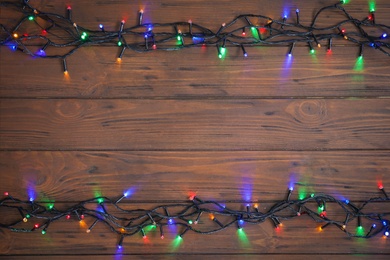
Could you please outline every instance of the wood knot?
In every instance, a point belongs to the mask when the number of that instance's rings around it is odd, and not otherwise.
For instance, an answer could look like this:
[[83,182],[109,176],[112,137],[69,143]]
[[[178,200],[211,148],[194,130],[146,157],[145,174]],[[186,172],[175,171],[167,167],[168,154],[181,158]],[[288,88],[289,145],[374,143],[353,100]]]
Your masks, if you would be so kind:
[[65,103],[65,101],[61,101],[57,102],[56,107],[56,113],[62,117],[68,118],[72,118],[79,117],[81,112],[86,109],[81,107],[80,102],[75,101],[71,101],[67,100]]
[[328,111],[325,100],[305,100],[301,101],[294,102],[289,106],[288,111],[294,118],[294,120],[311,128],[313,127],[317,127],[324,123],[328,116]]

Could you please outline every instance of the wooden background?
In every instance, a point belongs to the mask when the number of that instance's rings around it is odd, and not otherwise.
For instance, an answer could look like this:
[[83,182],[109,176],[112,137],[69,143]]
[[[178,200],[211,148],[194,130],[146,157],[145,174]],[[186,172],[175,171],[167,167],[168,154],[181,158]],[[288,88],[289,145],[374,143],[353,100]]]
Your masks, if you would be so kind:
[[[390,58],[375,50],[365,50],[364,69],[358,72],[354,68],[359,48],[339,40],[334,46],[332,55],[327,55],[325,47],[318,49],[315,58],[308,54],[307,46],[296,46],[292,64],[286,64],[286,47],[256,47],[247,49],[249,57],[244,59],[239,49],[229,48],[225,60],[218,59],[215,47],[186,49],[176,52],[156,52],[139,54],[127,51],[121,65],[115,63],[117,47],[85,47],[67,60],[71,79],[64,79],[60,60],[33,59],[21,53],[14,53],[5,47],[0,47],[0,192],[8,191],[15,197],[28,199],[28,190],[34,189],[38,199],[48,198],[56,201],[56,208],[100,194],[114,198],[130,187],[136,192],[123,203],[146,208],[162,203],[187,200],[189,192],[196,192],[200,198],[231,202],[229,206],[240,209],[247,200],[260,201],[263,210],[276,201],[284,198],[290,178],[295,178],[296,191],[323,192],[357,201],[380,195],[376,182],[382,178],[385,187],[390,187],[390,72]],[[273,258],[296,257],[352,257],[359,255],[378,258],[390,255],[389,242],[379,236],[369,240],[351,239],[335,227],[330,227],[319,234],[316,224],[304,217],[284,223],[283,232],[276,234],[271,223],[246,228],[247,242],[240,241],[233,229],[206,236],[187,233],[183,243],[178,247],[171,246],[175,233],[167,234],[164,241],[153,235],[147,244],[138,236],[125,239],[123,254],[154,258],[172,255],[185,258],[210,257],[268,256]],[[115,28],[123,17],[135,23],[137,11],[141,8],[145,9],[144,21],[155,22],[193,21],[214,30],[241,13],[256,13],[278,18],[286,7],[293,18],[296,7],[301,9],[301,22],[308,24],[317,9],[337,1],[284,1],[174,0],[140,1],[64,1],[30,0],[31,4],[45,11],[64,13],[67,4],[72,4],[74,21],[85,27],[94,28],[103,21],[107,28]],[[117,236],[98,224],[89,235],[73,222],[52,225],[44,237],[40,233],[18,234],[0,229],[0,254],[9,259],[50,257],[54,259],[104,259],[116,254]],[[345,7],[359,20],[368,14],[368,1],[354,0]],[[390,25],[390,2],[377,0],[376,20]],[[0,8],[0,22],[6,24],[13,21],[6,9]],[[331,12],[319,24],[333,23],[340,17]],[[375,210],[389,211],[390,203]],[[364,223],[367,230],[372,223]]]

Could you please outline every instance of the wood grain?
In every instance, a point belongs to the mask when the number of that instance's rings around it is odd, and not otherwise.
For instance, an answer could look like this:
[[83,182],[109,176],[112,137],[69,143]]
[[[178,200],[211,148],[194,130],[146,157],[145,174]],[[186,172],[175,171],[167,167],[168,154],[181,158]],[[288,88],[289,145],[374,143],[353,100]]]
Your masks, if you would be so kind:
[[[227,58],[222,61],[218,59],[215,47],[204,49],[195,48],[174,52],[158,52],[142,54],[128,53],[129,57],[125,57],[121,65],[115,64],[117,48],[102,48],[92,47],[87,50],[82,50],[67,60],[71,79],[64,79],[60,61],[31,59],[20,53],[11,53],[3,48],[1,55],[0,66],[8,69],[0,71],[2,82],[0,96],[13,98],[20,97],[33,98],[37,97],[64,98],[164,98],[187,99],[225,98],[294,97],[366,97],[389,96],[388,83],[390,79],[388,72],[390,64],[387,57],[373,50],[367,50],[364,71],[354,71],[357,47],[341,48],[335,47],[332,55],[326,55],[324,47],[314,58],[310,56],[306,47],[295,47],[293,60],[289,64],[286,58],[287,48],[248,48],[249,57],[244,59],[239,49],[229,49]],[[16,77],[18,71],[30,71],[25,77]],[[24,84],[27,76],[29,84]]]
[[[1,48],[0,71],[1,84],[0,97],[25,98],[45,97],[56,98],[210,98],[280,97],[365,97],[390,96],[388,84],[390,77],[388,73],[390,63],[388,57],[376,50],[365,48],[364,67],[362,71],[354,70],[359,48],[344,41],[334,41],[333,55],[326,55],[326,48],[318,49],[316,56],[309,55],[307,46],[297,44],[292,62],[286,59],[287,47],[258,47],[248,48],[249,57],[244,59],[239,48],[228,48],[227,58],[223,60],[218,59],[215,45],[208,48],[195,48],[172,52],[135,53],[130,51],[126,52],[121,65],[115,64],[118,48],[85,47],[68,59],[70,80],[63,80],[61,60],[33,59],[22,53],[14,53],[5,48]],[[268,15],[278,17],[283,10],[292,10],[290,15],[293,20],[295,7],[300,6],[302,23],[309,23],[312,12],[331,2],[311,1],[303,5],[295,1],[267,1],[261,4],[253,0],[242,3],[225,0],[221,1],[209,1],[201,0],[188,2],[165,0],[151,3],[116,1],[96,1],[94,8],[90,8],[90,1],[80,1],[73,4],[73,17],[80,25],[97,29],[97,25],[104,20],[107,31],[116,29],[119,21],[125,17],[130,19],[126,25],[133,24],[136,12],[145,4],[145,21],[158,22],[187,21],[189,18],[217,31],[220,24],[242,13],[264,12]],[[390,4],[379,2],[375,18],[382,23],[390,23]],[[34,1],[42,9],[60,13],[65,12],[64,2]],[[360,19],[367,9],[367,1],[355,1],[346,8]],[[344,18],[330,12],[325,19],[319,19],[319,25]],[[7,17],[8,11],[4,8],[2,17]],[[1,22],[10,23],[10,20],[0,19]],[[214,15],[212,10],[218,10],[218,15]],[[18,76],[22,71],[23,77]]]
[[[125,53],[122,64],[114,63],[119,48],[90,46],[82,49],[68,59],[69,78],[63,78],[61,63],[56,60],[33,59],[20,52],[12,52],[6,47],[0,47],[0,192],[8,191],[16,197],[25,198],[33,191],[38,200],[54,199],[58,208],[99,194],[114,198],[130,187],[134,191],[131,198],[122,203],[127,206],[140,205],[147,207],[163,202],[179,202],[187,199],[189,191],[197,192],[198,197],[228,202],[233,207],[243,207],[245,201],[259,201],[264,208],[286,196],[286,188],[291,180],[295,183],[294,198],[300,193],[322,192],[356,201],[382,195],[377,188],[377,181],[382,180],[386,188],[390,185],[390,153],[389,58],[377,50],[365,48],[363,69],[355,68],[359,48],[344,40],[335,40],[332,55],[326,55],[326,41],[314,56],[309,55],[307,46],[296,44],[291,63],[286,60],[287,47],[247,47],[249,57],[243,59],[241,50],[228,46],[226,59],[218,59],[215,47],[187,49],[175,52]],[[188,233],[179,247],[172,245],[178,231],[166,232],[167,239],[161,241],[156,234],[150,233],[150,244],[137,237],[127,238],[120,256],[116,250],[117,237],[102,225],[97,225],[90,235],[73,222],[62,222],[52,226],[45,237],[37,233],[17,234],[0,229],[0,259],[68,259],[183,258],[187,259],[242,258],[299,259],[306,258],[327,259],[365,258],[386,259],[390,256],[389,241],[378,237],[369,240],[349,239],[336,227],[329,227],[320,235],[310,219],[304,217],[284,223],[283,233],[276,233],[270,223],[244,228],[249,241],[238,240],[235,228],[205,237]],[[144,22],[192,21],[216,31],[220,25],[243,13],[260,13],[279,19],[284,10],[290,10],[289,19],[294,20],[296,7],[301,10],[301,23],[309,24],[315,11],[335,1],[263,1],[197,0],[115,1],[99,0],[92,2],[87,0],[69,1],[30,0],[30,4],[44,11],[66,14],[66,5],[72,5],[73,18],[79,25],[93,29],[103,22],[107,30],[118,30],[119,21],[126,18],[126,27],[136,24],[138,10],[145,9]],[[367,0],[355,0],[344,6],[355,18],[362,19],[369,14]],[[390,2],[377,1],[376,23],[390,24]],[[9,28],[20,18],[1,6],[0,23]],[[318,25],[328,25],[343,18],[333,11],[318,19]],[[389,212],[389,202],[373,210]],[[13,216],[0,213],[0,220]],[[365,229],[371,224],[364,222]]]
[[389,102],[385,99],[321,100],[317,99],[297,100],[209,100],[202,101],[162,100],[155,101],[149,100],[6,100],[1,100],[0,129],[1,149],[66,150],[80,149],[107,150],[296,150],[351,149],[390,149],[388,134],[390,125]]
[[116,197],[129,188],[134,190],[131,201],[166,201],[187,199],[190,192],[196,192],[201,198],[221,200],[246,201],[250,200],[273,201],[283,199],[290,181],[296,183],[296,192],[308,194],[314,192],[324,192],[337,196],[343,195],[353,200],[362,200],[379,195],[376,184],[376,180],[382,180],[385,187],[390,186],[389,178],[390,170],[389,151],[340,151],[318,152],[285,152],[281,151],[271,152],[154,152],[105,152],[101,151],[77,152],[0,152],[0,171],[3,175],[0,187],[1,192],[7,191],[20,198],[27,198],[29,191],[35,191],[37,199],[52,199],[56,201],[77,201],[81,198],[95,197],[96,193],[111,197]]
[[[176,244],[175,238],[181,229],[165,229],[165,239],[160,239],[159,231],[153,231],[147,232],[148,239],[144,240],[141,235],[126,238],[123,243],[123,254],[138,254],[142,255],[155,254],[191,254],[195,253],[208,254],[235,254],[239,252],[246,254],[264,255],[295,254],[321,254],[326,247],[326,254],[390,254],[386,239],[380,236],[367,240],[349,238],[335,226],[329,226],[321,232],[317,231],[319,226],[304,216],[283,222],[283,228],[279,233],[274,230],[273,224],[266,222],[259,225],[245,225],[244,230],[247,239],[238,236],[236,228],[232,227],[218,233],[211,243],[207,235],[200,235],[188,232],[180,243]],[[78,221],[64,221],[60,223],[52,223],[50,227],[57,229],[51,234],[49,228],[46,235],[42,236],[39,232],[27,234],[13,233],[6,231],[0,232],[1,237],[6,243],[2,245],[2,254],[46,254],[51,255],[66,254],[70,251],[79,255],[95,253],[111,255],[117,253],[116,245],[118,238],[106,226],[97,224],[89,234],[85,233],[86,228],[79,226]],[[87,226],[91,224],[92,220],[86,219]],[[30,239],[35,239],[33,244],[29,243]],[[54,243],[57,247],[47,246]],[[208,224],[216,224],[209,220]],[[356,227],[350,227],[352,232]]]

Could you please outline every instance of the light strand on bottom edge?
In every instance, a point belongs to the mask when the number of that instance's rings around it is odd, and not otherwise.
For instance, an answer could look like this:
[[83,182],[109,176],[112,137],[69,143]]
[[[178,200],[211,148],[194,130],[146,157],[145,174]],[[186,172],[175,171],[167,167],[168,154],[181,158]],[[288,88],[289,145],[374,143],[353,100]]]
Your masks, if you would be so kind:
[[[388,218],[390,212],[364,212],[365,207],[370,204],[386,203],[390,201],[381,183],[379,189],[383,196],[372,198],[362,202],[358,205],[345,199],[341,200],[326,194],[312,194],[308,197],[295,200],[291,199],[294,187],[289,187],[286,198],[275,203],[265,212],[260,211],[258,204],[246,204],[242,210],[231,209],[216,201],[202,200],[193,195],[188,202],[159,205],[149,210],[142,209],[126,210],[119,206],[119,202],[128,197],[130,193],[124,193],[121,197],[114,199],[106,197],[98,197],[81,201],[65,210],[56,209],[53,203],[39,203],[33,199],[23,201],[13,197],[8,192],[4,193],[6,197],[0,200],[0,228],[8,229],[14,232],[33,232],[41,229],[41,234],[46,234],[50,223],[62,220],[70,221],[72,219],[81,222],[92,221],[91,225],[87,228],[86,232],[91,233],[93,228],[101,223],[105,224],[112,231],[120,236],[118,247],[122,247],[123,242],[125,237],[132,236],[139,234],[145,239],[147,239],[146,229],[160,227],[160,237],[164,239],[164,229],[170,226],[176,226],[181,228],[178,238],[182,239],[185,234],[190,231],[200,234],[210,234],[221,231],[230,227],[235,227],[241,231],[246,224],[260,224],[268,220],[274,225],[276,230],[280,230],[283,221],[306,215],[316,223],[320,225],[319,230],[322,231],[329,226],[334,225],[349,237],[370,238],[381,234],[385,237],[389,237],[390,222]],[[333,203],[333,209],[336,205],[346,215],[335,219],[329,219],[326,204]],[[8,224],[1,218],[7,215],[3,212],[10,209],[18,211],[20,216]],[[212,221],[216,224],[204,228],[196,226],[200,222]],[[357,221],[355,234],[347,229]],[[363,225],[367,226],[368,221],[371,229],[365,234]],[[27,229],[25,225],[33,225]],[[312,207],[318,205],[318,210]],[[36,223],[28,224],[35,221]]]

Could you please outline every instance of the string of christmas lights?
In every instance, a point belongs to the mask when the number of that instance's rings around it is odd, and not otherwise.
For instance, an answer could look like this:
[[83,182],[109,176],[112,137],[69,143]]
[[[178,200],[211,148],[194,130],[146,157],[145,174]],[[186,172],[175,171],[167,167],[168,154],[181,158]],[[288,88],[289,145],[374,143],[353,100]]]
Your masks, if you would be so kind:
[[[65,15],[44,12],[35,8],[29,4],[29,0],[24,0],[19,3],[5,1],[0,3],[0,7],[8,7],[23,14],[22,18],[13,26],[0,25],[1,29],[0,46],[5,45],[16,51],[21,51],[34,57],[59,59],[62,61],[64,73],[68,73],[66,58],[73,54],[82,47],[89,46],[119,46],[119,54],[116,59],[120,62],[126,50],[132,50],[138,52],[148,52],[158,50],[170,51],[199,46],[216,46],[218,57],[222,59],[226,55],[228,47],[241,47],[244,58],[249,55],[245,47],[256,46],[267,46],[274,45],[288,47],[287,55],[292,57],[294,47],[299,44],[308,46],[309,53],[315,54],[314,46],[321,47],[322,43],[326,42],[328,52],[331,52],[334,40],[345,40],[359,47],[359,58],[363,57],[364,47],[370,47],[380,51],[390,57],[390,44],[388,34],[390,26],[378,23],[375,18],[375,3],[370,4],[369,15],[360,20],[353,17],[342,7],[349,1],[343,0],[331,5],[323,7],[316,12],[310,24],[306,26],[300,22],[300,10],[296,9],[294,19],[288,17],[287,12],[278,20],[264,15],[248,14],[239,15],[230,22],[222,24],[216,32],[195,23],[190,20],[186,22],[162,23],[143,23],[143,9],[138,12],[138,24],[125,28],[126,20],[121,20],[117,30],[107,30],[104,24],[97,25],[95,29],[84,28],[75,22],[72,17],[72,8],[68,6]],[[324,12],[329,10],[339,12],[344,19],[337,21],[331,21],[331,25],[321,27],[317,26],[317,20]],[[34,34],[20,33],[20,28],[26,23],[31,23],[38,27],[40,33]],[[345,27],[351,25],[355,29],[347,32]],[[244,26],[233,26],[239,21],[244,22]],[[50,50],[52,54],[46,53]]]
[[[261,211],[258,203],[246,204],[244,210],[235,210],[227,207],[223,204],[216,201],[204,201],[194,195],[186,202],[182,203],[159,205],[149,210],[142,209],[126,210],[118,205],[124,199],[130,196],[130,192],[125,192],[120,198],[112,199],[101,196],[82,201],[64,210],[57,209],[52,202],[44,204],[36,201],[32,198],[26,202],[13,197],[6,191],[5,196],[0,202],[0,224],[1,228],[17,232],[29,232],[40,231],[43,235],[47,232],[49,225],[60,220],[74,220],[82,222],[87,221],[93,223],[85,230],[89,234],[98,223],[103,223],[119,236],[118,248],[122,248],[124,237],[140,235],[147,240],[147,231],[159,228],[162,240],[164,236],[164,230],[170,226],[182,227],[177,239],[182,239],[185,234],[190,231],[200,234],[212,234],[233,226],[243,233],[243,227],[249,224],[260,224],[268,220],[274,225],[276,230],[280,230],[281,222],[305,215],[320,225],[319,230],[323,230],[330,225],[335,226],[350,237],[369,238],[382,234],[385,238],[389,236],[390,229],[389,212],[364,212],[365,207],[373,203],[389,203],[390,200],[381,183],[377,185],[383,197],[371,198],[357,205],[346,199],[341,200],[327,194],[312,194],[304,198],[296,200],[291,199],[294,187],[290,185],[285,199],[278,201],[265,212]],[[21,216],[10,223],[4,223],[5,210],[13,210]],[[332,219],[327,211],[327,206],[332,203],[332,208],[344,212],[338,219]],[[357,222],[356,233],[351,233],[348,228]],[[198,222],[206,223],[208,220],[210,225],[198,228]],[[367,221],[370,225],[369,232],[365,232],[363,226],[367,227]],[[110,213],[110,209],[115,210],[117,214]],[[28,222],[38,221],[31,226]],[[319,206],[317,210],[313,209],[313,205]]]

